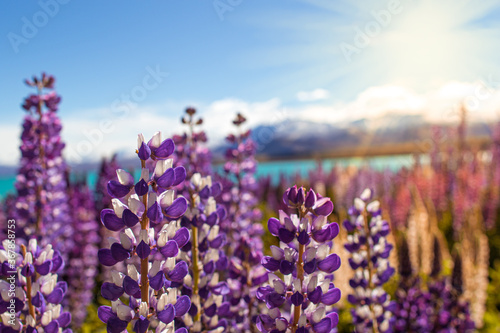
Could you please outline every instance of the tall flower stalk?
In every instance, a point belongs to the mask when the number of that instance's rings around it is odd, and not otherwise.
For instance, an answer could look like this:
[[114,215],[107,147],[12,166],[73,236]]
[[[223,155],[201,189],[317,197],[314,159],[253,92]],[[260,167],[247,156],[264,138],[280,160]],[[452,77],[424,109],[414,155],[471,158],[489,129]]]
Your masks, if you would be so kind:
[[[187,244],[190,238],[189,231],[180,226],[180,218],[187,210],[187,200],[181,196],[177,197],[174,188],[185,180],[186,172],[182,166],[173,168],[171,156],[175,148],[172,139],[161,140],[161,133],[157,132],[147,144],[142,134],[138,138],[138,146],[137,153],[141,163],[142,170],[140,179],[136,182],[130,174],[121,169],[117,170],[118,181],[112,180],[107,185],[108,192],[113,199],[113,209],[104,209],[101,213],[101,221],[106,228],[112,231],[120,231],[119,239],[110,239],[110,248],[99,249],[98,258],[103,265],[112,266],[119,262],[127,261],[127,272],[112,271],[112,281],[102,284],[101,295],[112,302],[112,306],[101,306],[98,311],[98,316],[107,326],[109,332],[122,332],[130,323],[134,331],[143,333],[152,328],[159,332],[174,330],[174,318],[183,316],[190,308],[191,302],[188,296],[180,296],[179,289],[188,272],[188,264],[179,258],[179,249]],[[153,170],[152,175],[146,166],[146,162],[151,163]],[[180,332],[186,332],[183,328]]]
[[35,77],[31,80],[25,80],[26,84],[37,89],[37,93],[29,95],[24,101],[22,106],[28,113],[24,120],[23,126],[21,150],[21,164],[16,181],[16,186],[18,197],[16,204],[16,213],[24,234],[28,237],[37,236],[44,245],[58,241],[58,247],[65,256],[64,250],[70,247],[71,225],[69,221],[69,213],[67,193],[66,194],[67,184],[65,177],[66,165],[62,157],[63,143],[60,136],[62,126],[56,112],[61,98],[54,91],[46,92],[54,89],[55,78],[44,73],[40,78]]
[[196,118],[195,115],[197,111],[195,108],[189,107],[185,111],[185,115],[181,118],[181,122],[187,126],[187,131],[180,135],[175,135],[172,137],[177,148],[175,154],[175,165],[181,165],[186,167],[187,179],[190,179],[195,173],[199,173],[204,176],[212,174],[211,159],[211,154],[209,149],[202,145],[207,142],[207,136],[203,130],[197,130],[203,123],[203,119],[200,117]]
[[372,195],[371,190],[367,189],[354,201],[354,206],[349,209],[350,219],[344,222],[344,226],[349,233],[348,240],[344,247],[352,254],[349,263],[354,272],[354,277],[349,281],[354,293],[348,296],[349,302],[355,306],[352,310],[353,321],[357,332],[390,332],[393,325],[392,313],[394,309],[394,303],[390,301],[390,296],[384,291],[383,286],[396,271],[389,264],[388,258],[393,246],[387,242],[386,237],[390,231],[388,222],[383,220],[381,216],[380,203],[376,201],[368,203]]
[[189,195],[189,206],[181,221],[182,226],[189,229],[191,234],[191,242],[182,248],[183,253],[182,258],[189,262],[190,274],[183,287],[183,294],[189,295],[192,301],[191,308],[181,324],[189,328],[190,332],[204,332],[208,330],[216,330],[220,332],[227,328],[227,322],[224,318],[229,314],[229,304],[224,301],[224,296],[229,293],[228,283],[219,279],[220,273],[225,271],[228,266],[228,260],[223,250],[226,240],[226,234],[220,230],[220,222],[227,216],[224,208],[216,203],[216,199],[221,193],[222,189],[220,183],[212,183],[211,176],[203,177],[197,172],[191,178],[190,182],[186,185]]
[[228,236],[228,253],[231,258],[229,268],[229,283],[231,290],[228,299],[231,305],[233,328],[237,331],[256,331],[254,323],[256,315],[263,310],[258,308],[259,304],[255,294],[258,286],[267,280],[267,271],[260,265],[263,255],[263,247],[262,236],[264,231],[260,222],[262,214],[256,207],[257,199],[254,193],[257,184],[254,175],[256,169],[255,150],[255,145],[250,136],[251,130],[243,131],[242,126],[246,120],[241,114],[237,114],[236,118],[233,122],[237,129],[237,133],[228,135],[226,139],[232,146],[226,150],[224,169],[226,176],[226,185],[223,190],[222,200],[226,207],[228,214],[224,228]]
[[69,284],[67,303],[73,316],[73,327],[81,327],[87,315],[87,308],[94,299],[95,282],[97,274],[98,260],[95,254],[98,250],[98,246],[100,239],[98,232],[98,223],[91,191],[86,185],[80,184],[73,184],[69,190],[70,204],[72,208],[71,215],[73,226],[75,232],[73,237],[74,245],[68,256],[68,265],[65,276]]
[[[0,250],[1,274],[6,280],[0,280],[0,288],[2,295],[0,302],[0,312],[2,320],[0,324],[0,330],[5,333],[16,332],[59,332],[70,333],[72,329],[67,329],[71,322],[71,313],[63,311],[61,303],[68,288],[67,283],[63,281],[58,281],[58,271],[64,266],[64,262],[59,252],[49,244],[41,248],[35,239],[31,239],[27,246],[23,245],[16,247],[12,241],[8,239],[2,243]],[[13,256],[14,252],[18,254]]]
[[[335,253],[330,254],[333,239],[338,235],[339,228],[337,223],[329,223],[327,217],[333,212],[333,205],[329,198],[318,196],[311,188],[308,192],[302,187],[298,188],[294,186],[286,191],[283,197],[283,202],[290,208],[296,210],[296,214],[288,215],[280,210],[279,219],[271,218],[268,222],[268,228],[272,235],[277,236],[280,241],[280,247],[271,246],[272,256],[265,256],[262,260],[262,264],[269,272],[269,284],[259,288],[257,292],[257,298],[266,304],[269,310],[267,314],[260,314],[257,320],[257,328],[262,332],[281,332],[304,333],[308,332],[327,333],[336,327],[338,322],[338,315],[330,306],[340,301],[340,291],[332,282],[333,277],[332,273],[340,267],[340,257]],[[273,273],[279,271],[283,278]]]

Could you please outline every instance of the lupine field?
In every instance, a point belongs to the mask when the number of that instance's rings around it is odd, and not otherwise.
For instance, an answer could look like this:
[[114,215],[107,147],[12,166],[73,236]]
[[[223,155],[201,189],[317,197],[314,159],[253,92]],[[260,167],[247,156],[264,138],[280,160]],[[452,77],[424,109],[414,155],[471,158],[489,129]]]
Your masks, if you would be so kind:
[[192,106],[178,112],[186,131],[169,137],[162,136],[162,127],[155,133],[129,133],[138,143],[129,149],[137,154],[135,169],[122,169],[118,160],[111,155],[102,161],[95,187],[73,177],[63,157],[65,146],[59,112],[60,96],[56,93],[54,76],[44,74],[26,81],[28,94],[22,103],[23,120],[16,192],[2,201],[2,244],[0,248],[1,275],[0,332],[250,332],[291,333],[366,332],[498,332],[500,328],[500,127],[494,129],[491,142],[486,150],[474,150],[468,146],[466,117],[454,129],[434,127],[430,163],[421,163],[418,155],[413,166],[395,171],[336,166],[327,171],[319,166],[306,177],[283,175],[278,179],[256,176],[256,147],[246,123],[248,116],[236,112],[225,120],[235,125],[232,133],[227,133],[227,150],[222,164],[213,163],[202,118]]

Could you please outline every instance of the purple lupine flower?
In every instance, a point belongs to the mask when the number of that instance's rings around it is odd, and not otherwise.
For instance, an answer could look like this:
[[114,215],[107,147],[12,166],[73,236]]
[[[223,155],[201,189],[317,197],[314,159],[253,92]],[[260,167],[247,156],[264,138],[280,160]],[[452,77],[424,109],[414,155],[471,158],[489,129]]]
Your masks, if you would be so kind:
[[53,249],[50,244],[40,247],[35,239],[31,239],[27,247],[21,244],[21,251],[9,240],[5,240],[0,249],[1,275],[7,279],[0,281],[0,289],[2,296],[0,300],[0,310],[2,321],[0,328],[0,332],[34,332],[38,331],[71,333],[71,329],[67,328],[71,323],[71,316],[70,312],[64,312],[61,304],[68,288],[66,282],[58,280],[58,271],[64,266],[64,262],[59,252]]
[[388,258],[393,246],[387,242],[386,237],[390,233],[389,223],[381,218],[380,202],[376,201],[368,203],[372,195],[371,190],[365,189],[359,198],[354,199],[354,206],[349,209],[350,220],[344,221],[344,226],[349,233],[347,243],[345,247],[351,254],[349,261],[350,266],[355,272],[350,284],[353,289],[353,294],[348,295],[349,302],[355,306],[352,310],[353,321],[357,332],[392,332],[393,323],[392,314],[395,304],[390,301],[390,296],[384,291],[383,286],[396,271],[389,264]]
[[[454,257],[454,265],[453,272],[451,277],[439,277],[440,269],[440,263],[435,263],[431,277],[428,282],[428,287],[430,298],[428,306],[432,315],[430,319],[433,325],[431,332],[440,332],[449,331],[466,333],[475,331],[475,324],[471,317],[470,308],[469,303],[464,300],[462,296],[463,289],[462,282],[462,275],[461,258],[457,253]],[[436,246],[440,245],[435,241],[434,248],[436,254]]]
[[399,271],[400,281],[395,296],[396,309],[394,313],[394,327],[396,332],[432,332],[433,322],[429,317],[430,311],[430,295],[427,291],[423,289],[420,278],[414,274],[410,259],[408,244],[403,237],[398,253],[399,257]]
[[226,175],[223,193],[221,197],[228,213],[228,217],[224,221],[222,226],[228,237],[228,252],[231,256],[229,267],[229,285],[231,292],[226,296],[229,303],[228,316],[232,321],[231,330],[236,332],[247,331],[254,331],[254,319],[258,313],[263,313],[263,309],[259,309],[259,304],[255,294],[257,288],[262,282],[267,281],[267,271],[260,265],[263,255],[263,244],[262,240],[263,230],[262,226],[259,222],[263,214],[256,208],[257,200],[254,193],[257,185],[254,175],[256,169],[255,150],[255,145],[250,136],[250,130],[243,132],[240,127],[247,120],[239,113],[233,123],[237,126],[238,133],[228,135],[226,139],[231,145],[225,154],[226,160],[224,167]]
[[191,306],[183,321],[179,320],[179,324],[188,328],[190,332],[196,332],[216,330],[222,332],[228,327],[226,318],[228,312],[228,304],[223,299],[230,291],[227,281],[219,281],[219,275],[228,269],[228,260],[223,249],[226,242],[226,235],[220,229],[220,222],[226,218],[226,212],[224,208],[216,203],[216,198],[220,196],[222,189],[220,184],[212,181],[210,176],[202,177],[199,173],[195,173],[187,184],[187,190],[190,198],[189,207],[181,221],[181,226],[190,230],[191,236],[191,241],[181,248],[182,252],[181,257],[189,263],[189,278],[184,281],[182,293],[191,297]]
[[[101,210],[113,208],[112,199],[107,190],[107,184],[110,180],[114,181],[118,181],[116,170],[120,168],[115,154],[109,160],[105,158],[101,161],[101,163],[95,187],[95,207],[97,216],[99,217]],[[100,264],[100,273],[98,277],[99,284],[112,278],[111,274],[111,270],[124,271],[126,267],[124,262],[118,262],[112,267]],[[99,233],[101,240],[100,248],[108,246],[108,242],[109,236],[116,239],[119,238],[119,232],[109,230],[99,223]]]
[[39,238],[43,245],[51,243],[56,244],[64,257],[71,246],[70,238],[72,234],[66,190],[67,186],[65,174],[67,168],[62,156],[62,151],[65,146],[61,139],[60,134],[62,127],[61,122],[56,113],[60,97],[53,92],[45,93],[45,89],[53,89],[55,78],[44,73],[41,78],[34,77],[32,81],[26,81],[27,84],[37,88],[38,93],[27,97],[22,106],[28,113],[23,124],[20,167],[16,181],[17,196],[15,216],[19,222],[18,229],[22,228],[24,238],[35,236]]
[[340,291],[332,282],[332,273],[340,267],[340,258],[337,254],[331,253],[332,241],[338,234],[339,228],[337,223],[329,223],[327,217],[333,212],[333,205],[330,198],[318,196],[311,188],[308,192],[302,187],[298,188],[294,186],[286,191],[283,196],[283,202],[289,207],[297,210],[297,214],[289,215],[280,210],[279,219],[271,218],[268,222],[269,232],[280,239],[280,247],[271,246],[272,256],[263,256],[262,265],[270,272],[279,272],[284,276],[283,280],[274,273],[269,274],[268,284],[257,289],[257,298],[266,304],[269,310],[267,314],[260,314],[257,320],[257,328],[262,332],[295,332],[299,333],[312,332],[330,332],[338,324],[338,314],[330,307],[340,300]]
[[74,327],[81,327],[87,315],[87,308],[94,298],[95,281],[97,273],[98,260],[95,254],[97,253],[100,240],[98,233],[99,229],[92,193],[86,185],[78,184],[70,186],[69,193],[73,227],[75,231],[73,237],[74,245],[68,256],[68,264],[65,275],[65,279],[69,283],[67,303],[72,314]]
[[212,175],[211,158],[211,153],[209,149],[202,144],[207,142],[207,137],[204,131],[196,131],[196,127],[203,124],[203,119],[199,118],[195,119],[196,109],[192,107],[188,107],[185,111],[185,115],[181,119],[182,123],[188,126],[188,130],[181,135],[174,135],[172,138],[177,148],[175,152],[174,165],[186,166],[187,179],[190,179],[195,173],[199,173],[203,175]]
[[[137,152],[141,162],[142,172],[139,180],[135,181],[132,175],[121,169],[116,170],[117,180],[108,181],[107,189],[112,199],[113,209],[104,209],[101,213],[101,221],[108,230],[119,232],[119,239],[110,239],[110,247],[99,250],[98,255],[101,265],[112,266],[119,262],[127,262],[127,272],[112,271],[112,280],[104,283],[101,288],[102,297],[111,301],[112,306],[99,306],[98,316],[107,326],[109,332],[122,332],[130,324],[135,332],[146,333],[150,327],[160,332],[174,329],[174,319],[184,316],[191,306],[191,301],[188,296],[180,296],[178,290],[188,273],[188,265],[179,256],[179,249],[188,244],[190,238],[189,231],[180,225],[180,220],[187,208],[187,200],[181,196],[176,196],[174,188],[185,180],[185,169],[181,167],[172,168],[173,161],[168,157],[173,153],[174,145],[171,139],[162,140],[158,131],[146,145],[143,135],[139,134]],[[147,162],[153,165],[152,175],[146,166]]]

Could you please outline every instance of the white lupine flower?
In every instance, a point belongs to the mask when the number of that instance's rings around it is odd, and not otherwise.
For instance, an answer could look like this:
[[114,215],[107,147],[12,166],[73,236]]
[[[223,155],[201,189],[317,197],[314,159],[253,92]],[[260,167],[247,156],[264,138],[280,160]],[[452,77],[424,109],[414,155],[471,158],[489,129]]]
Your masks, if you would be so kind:
[[313,314],[312,319],[313,322],[317,323],[322,320],[325,316],[326,310],[324,306],[319,306]]
[[123,247],[128,250],[131,249],[132,245],[132,241],[125,232],[121,232],[119,238],[120,236],[120,242]]
[[50,311],[45,311],[42,316],[41,321],[41,322],[43,326],[47,326],[52,320],[52,312]]
[[151,146],[157,148],[161,145],[162,139],[162,133],[159,131],[153,135],[153,136],[150,142],[151,142]]
[[147,317],[149,310],[148,306],[146,302],[141,302],[141,304],[139,306],[139,315],[142,316]]
[[360,194],[360,199],[364,201],[366,201],[370,199],[371,195],[371,190],[367,188],[362,192],[361,196]]
[[143,211],[144,213],[145,208],[144,203],[140,199],[137,194],[134,193],[134,194],[129,197],[128,200],[128,207],[134,214],[139,215],[141,215]]
[[123,214],[123,211],[128,208],[125,204],[120,201],[119,199],[114,198],[113,197],[112,202],[113,209],[116,215],[120,218],[122,218]]
[[365,207],[365,205],[366,205],[364,201],[358,198],[355,198],[354,201],[354,205],[355,209],[359,211],[363,211]]
[[115,271],[117,270],[112,270],[111,273],[112,280],[114,284],[118,286],[122,286],[123,285],[123,281],[125,277],[125,275],[121,272]]
[[131,264],[128,264],[127,267],[127,275],[131,277],[133,280],[138,281],[139,279],[139,274],[135,265]]
[[274,309],[269,309],[268,311],[268,315],[273,319],[277,318],[277,317],[281,316],[281,314],[278,308],[272,308]]
[[284,251],[280,248],[273,245],[273,246],[270,247],[272,255],[272,257],[276,260],[281,260],[284,256]]

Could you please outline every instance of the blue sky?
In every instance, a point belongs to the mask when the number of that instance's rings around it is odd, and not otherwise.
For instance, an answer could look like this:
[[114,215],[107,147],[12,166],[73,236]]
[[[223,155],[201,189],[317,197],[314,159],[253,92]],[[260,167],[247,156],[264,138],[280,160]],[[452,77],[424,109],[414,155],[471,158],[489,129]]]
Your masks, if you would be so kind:
[[[57,77],[57,90],[63,97],[60,114],[65,126],[64,139],[73,150],[86,137],[83,131],[90,133],[97,128],[100,120],[109,119],[116,125],[83,159],[95,159],[134,144],[136,134],[143,131],[147,137],[159,129],[168,135],[179,130],[178,119],[185,106],[194,104],[207,119],[207,130],[216,139],[220,139],[234,112],[239,110],[248,113],[251,123],[278,122],[285,117],[297,117],[305,120],[340,122],[358,117],[379,117],[387,110],[435,115],[465,96],[482,102],[474,117],[493,119],[500,101],[500,66],[498,62],[500,29],[500,3],[496,1],[413,1],[247,0],[160,1],[145,4],[138,1],[77,1],[59,0],[23,1],[8,0],[1,3],[0,18],[1,90],[0,109],[2,113],[0,136],[9,145],[0,154],[0,164],[16,164],[19,131],[23,113],[19,106],[30,90],[22,82],[23,78],[45,71]],[[112,104],[140,88],[149,72],[156,69],[169,74],[135,103],[126,117],[117,119]],[[38,23],[37,32],[25,37],[26,24]],[[25,43],[12,43],[13,35],[25,38]],[[58,11],[53,16],[43,13],[55,5]]]

